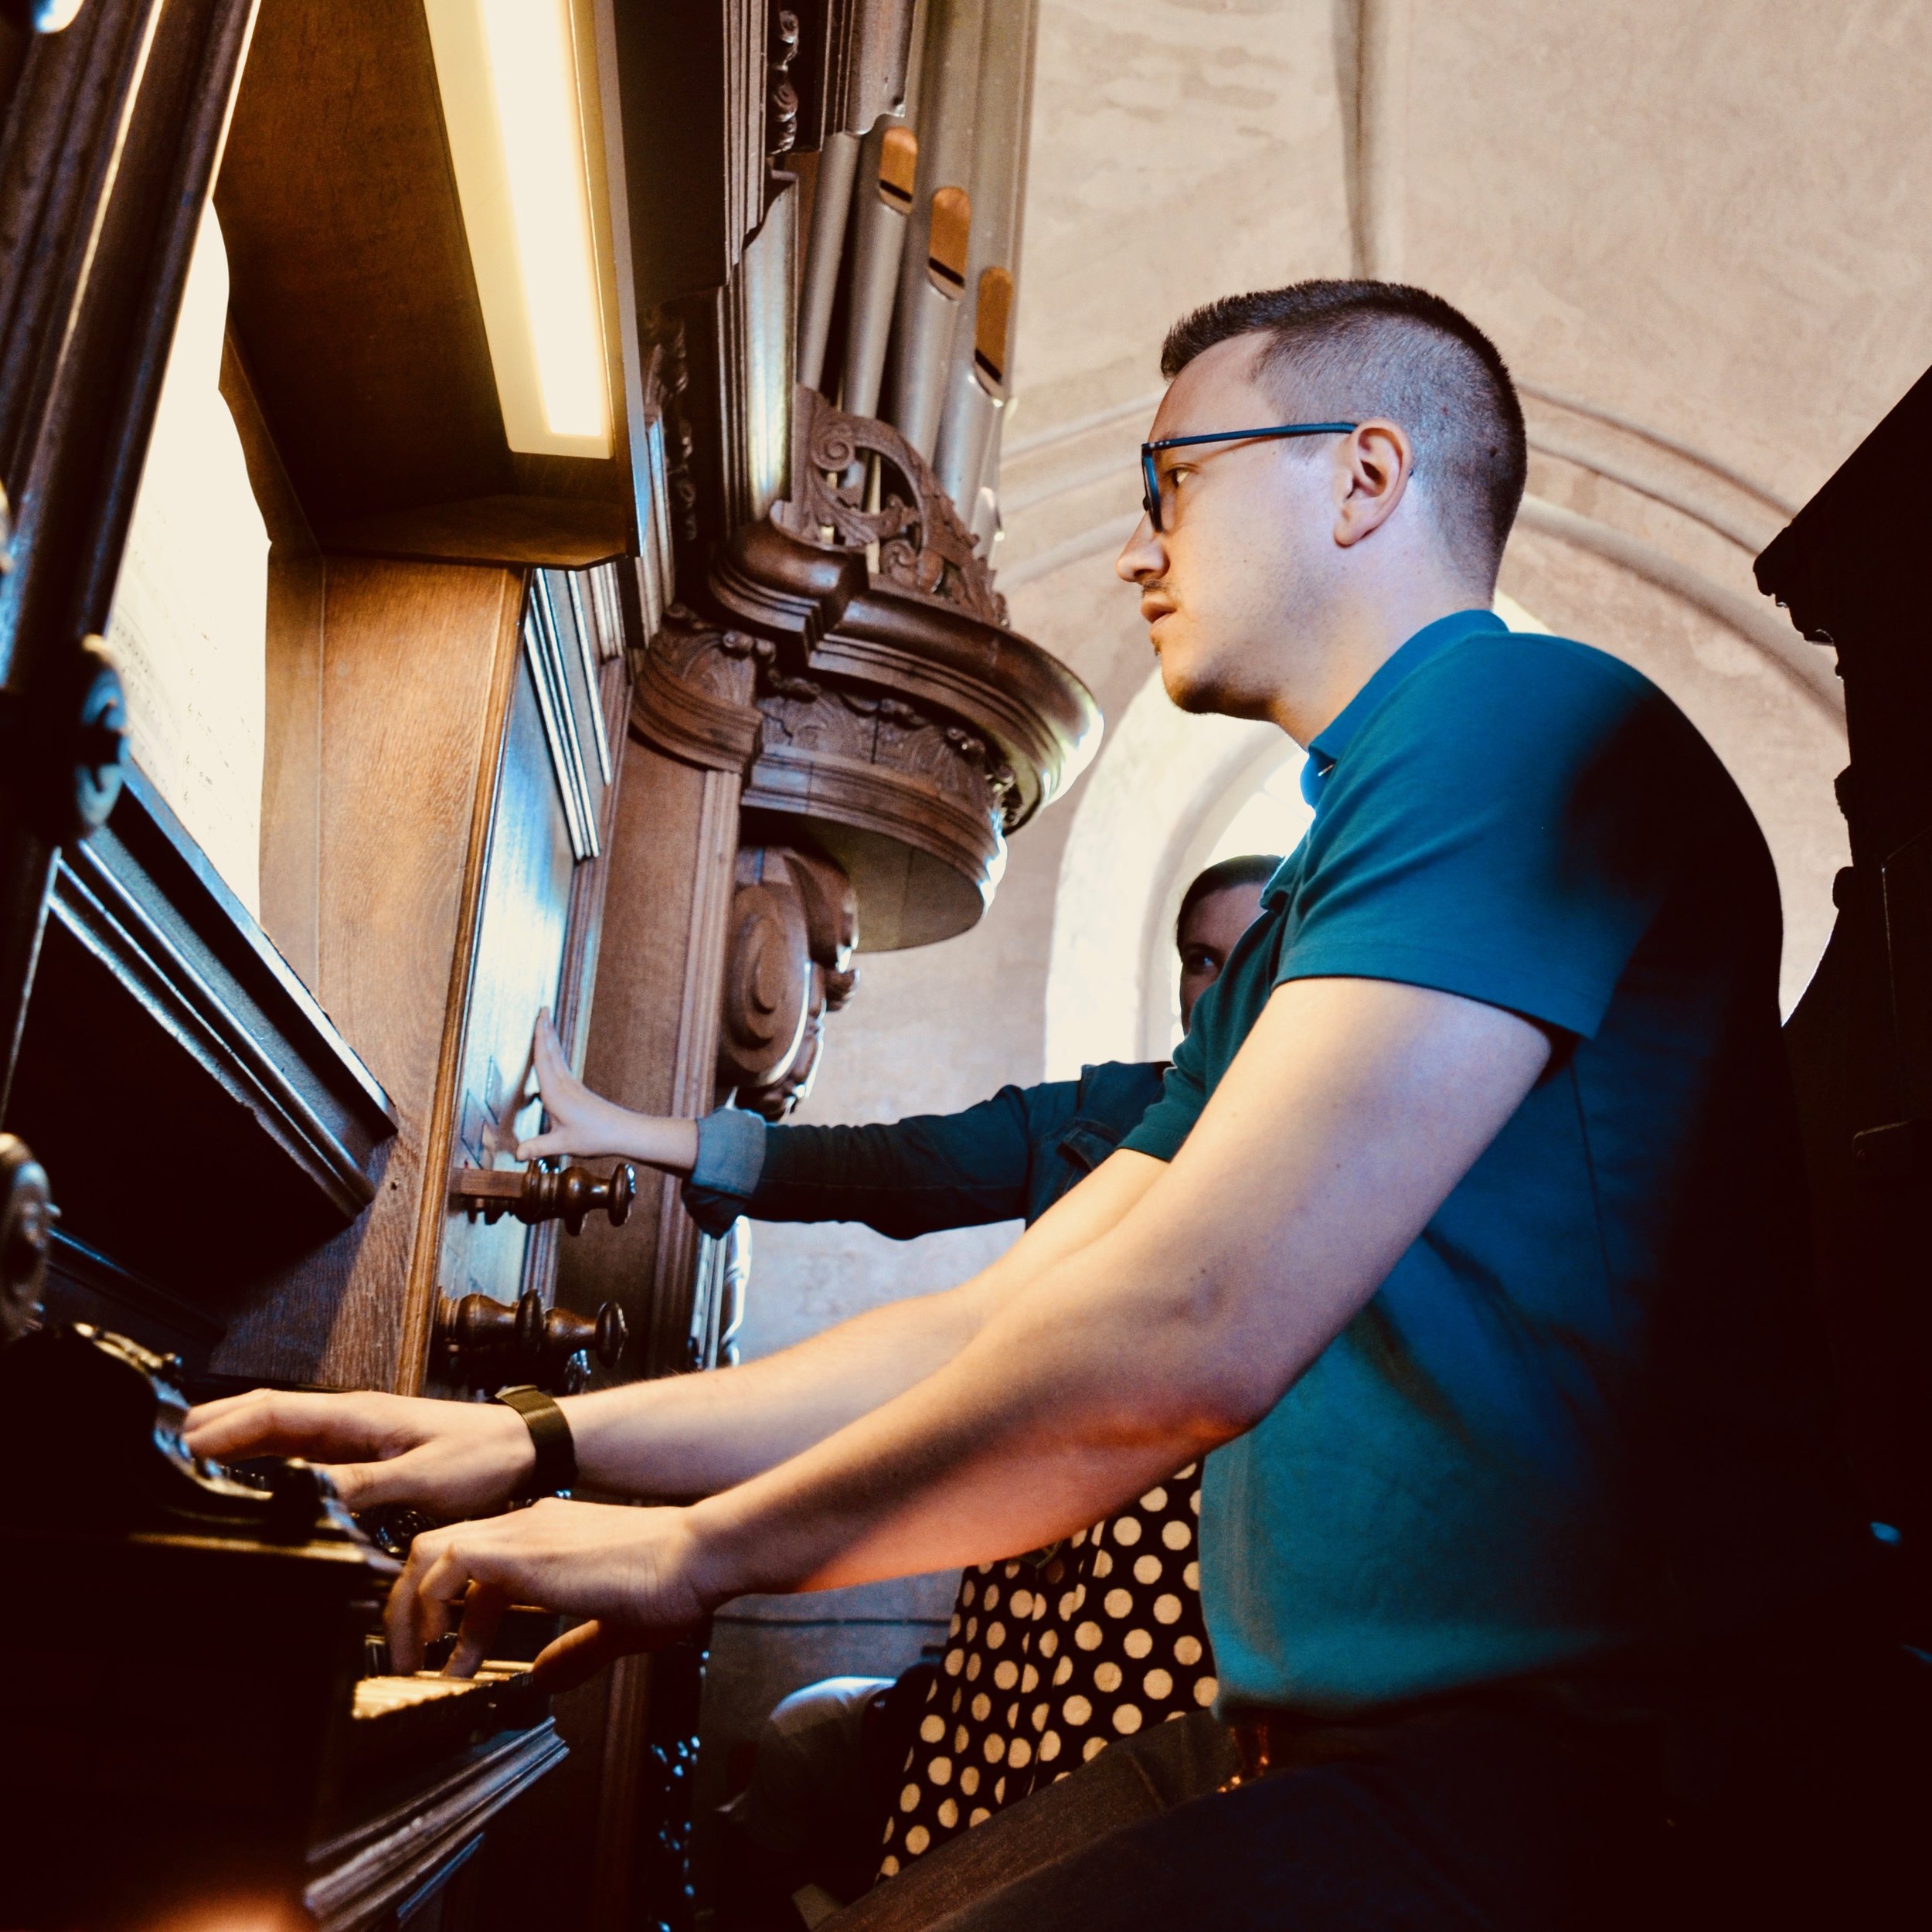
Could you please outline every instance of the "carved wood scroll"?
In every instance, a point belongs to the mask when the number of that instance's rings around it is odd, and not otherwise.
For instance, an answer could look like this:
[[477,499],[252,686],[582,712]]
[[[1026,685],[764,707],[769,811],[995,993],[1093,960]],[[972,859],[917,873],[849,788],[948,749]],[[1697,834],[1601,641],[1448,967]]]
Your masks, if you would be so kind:
[[[801,386],[795,390],[791,496],[772,511],[772,522],[795,536],[820,546],[877,549],[874,579],[906,594],[951,606],[972,617],[1003,628],[1008,618],[1006,600],[993,589],[991,569],[926,461],[896,429],[883,422],[839,411],[815,390]],[[866,507],[876,494],[878,508]]]
[[808,1093],[821,1051],[825,1015],[845,1005],[857,984],[852,957],[857,936],[857,906],[851,883],[841,869],[818,853],[781,847],[746,847],[738,855],[736,889],[730,914],[717,1071],[720,1099],[735,1095],[738,1104],[775,1122]]

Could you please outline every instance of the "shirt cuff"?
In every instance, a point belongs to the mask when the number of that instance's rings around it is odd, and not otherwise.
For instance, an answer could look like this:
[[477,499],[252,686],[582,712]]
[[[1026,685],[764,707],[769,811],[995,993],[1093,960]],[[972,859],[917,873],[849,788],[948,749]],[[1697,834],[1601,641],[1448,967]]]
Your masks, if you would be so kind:
[[725,1194],[748,1199],[757,1188],[764,1165],[767,1124],[761,1117],[739,1108],[721,1108],[697,1121],[697,1153],[688,1184],[707,1193]]

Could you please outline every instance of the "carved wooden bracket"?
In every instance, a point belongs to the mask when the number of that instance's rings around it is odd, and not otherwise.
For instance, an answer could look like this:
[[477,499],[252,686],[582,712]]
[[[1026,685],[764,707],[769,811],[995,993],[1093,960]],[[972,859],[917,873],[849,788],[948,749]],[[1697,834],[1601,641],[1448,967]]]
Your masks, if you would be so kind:
[[[873,579],[907,594],[947,605],[986,623],[1002,627],[1007,623],[1006,600],[993,589],[991,569],[926,461],[896,429],[880,421],[839,411],[815,389],[801,386],[794,392],[791,495],[770,512],[774,523],[805,542],[829,548],[878,549]],[[878,509],[865,507],[873,488],[873,464],[876,461]]]
[[630,726],[636,736],[685,762],[716,770],[744,772],[757,751],[761,719],[754,701],[759,662],[773,660],[776,648],[770,640],[702,620],[683,605],[673,604],[666,612],[665,624],[633,661],[634,693]]
[[852,957],[857,939],[857,906],[852,885],[842,869],[819,853],[783,847],[746,847],[738,854],[736,886],[730,916],[717,1071],[720,1097],[735,1094],[739,1104],[775,1122],[808,1092],[821,1051],[825,1015],[845,1005],[857,984]]

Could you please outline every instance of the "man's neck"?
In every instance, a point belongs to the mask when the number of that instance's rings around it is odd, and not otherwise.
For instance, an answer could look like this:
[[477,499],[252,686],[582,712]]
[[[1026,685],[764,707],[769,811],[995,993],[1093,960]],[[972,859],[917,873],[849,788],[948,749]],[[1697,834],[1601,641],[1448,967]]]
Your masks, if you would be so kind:
[[1489,597],[1470,587],[1440,583],[1415,585],[1408,595],[1378,597],[1374,602],[1336,611],[1299,661],[1298,675],[1279,692],[1268,713],[1272,720],[1304,749],[1345,707],[1396,651],[1428,624],[1461,611],[1488,607]]

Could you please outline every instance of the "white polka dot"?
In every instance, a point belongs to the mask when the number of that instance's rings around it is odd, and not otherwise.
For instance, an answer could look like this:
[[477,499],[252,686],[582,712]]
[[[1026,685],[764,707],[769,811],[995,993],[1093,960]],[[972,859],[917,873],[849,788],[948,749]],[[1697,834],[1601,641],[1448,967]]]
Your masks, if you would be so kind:
[[1039,1680],[1039,1669],[1030,1662],[1026,1665],[1020,1679],[1020,1688],[1023,1692],[1030,1693],[1036,1688]]
[[1114,1566],[1113,1559],[1110,1553],[1103,1549],[1097,1551],[1092,1560],[1091,1573],[1096,1580],[1102,1580],[1112,1574]]
[[1111,1693],[1118,1689],[1121,1683],[1123,1674],[1119,1665],[1109,1660],[1102,1662],[1095,1668],[1094,1678],[1095,1685],[1104,1693]]
[[1106,1747],[1108,1740],[1103,1736],[1097,1736],[1087,1740],[1082,1749],[1083,1762],[1090,1761]]
[[886,1823],[881,1844],[889,1845],[893,1839],[897,1821],[896,1818],[889,1815]]
[[989,1612],[996,1607],[1000,1599],[1000,1590],[998,1583],[990,1583],[986,1587],[982,1599],[982,1607]]
[[1003,1645],[1007,1634],[1004,1622],[996,1620],[988,1625],[985,1639],[989,1649],[998,1649]]
[[1006,1747],[1005,1740],[995,1733],[985,1738],[983,1747],[983,1754],[988,1764],[998,1764],[1004,1757]]
[[1040,1731],[1044,1728],[1049,1710],[1049,1706],[1043,1702],[1035,1706],[1031,1714],[1032,1727],[1036,1731]]
[[1039,1621],[1046,1616],[1049,1607],[1047,1597],[1044,1591],[1034,1594],[1031,1612],[1031,1621]]
[[969,1607],[975,1604],[978,1587],[969,1576],[962,1583],[960,1593],[960,1600],[962,1604]]
[[[1124,1617],[1132,1608],[1132,1597],[1126,1589],[1117,1587],[1107,1594],[1103,1607],[1107,1614],[1115,1618]],[[1156,1614],[1160,1614],[1157,1604]]]
[[962,1687],[955,1689],[951,1701],[950,1709],[953,1714],[957,1715],[961,1709],[964,1692]]
[[1143,1629],[1135,1628],[1127,1632],[1123,1641],[1123,1648],[1129,1658],[1138,1660],[1149,1655],[1152,1648],[1151,1634]]
[[969,1798],[977,1793],[981,1781],[981,1774],[978,1767],[968,1765],[962,1768],[959,1779],[959,1787],[963,1794]]
[[1054,1672],[1053,1682],[1055,1685],[1064,1685],[1072,1677],[1074,1662],[1070,1655],[1061,1658]]
[[1019,1719],[1019,1705],[1016,1700],[1008,1706],[1005,1721],[1006,1728],[1009,1730],[1017,1729]]
[[1184,1634],[1175,1640],[1174,1651],[1177,1661],[1184,1666],[1191,1666],[1199,1661],[1202,1654],[1202,1647],[1199,1638],[1191,1634]]
[[1019,1562],[1016,1560],[1006,1562],[1003,1566],[1003,1575],[1009,1580],[1019,1575],[1021,1566]]
[[1010,1746],[1007,1762],[1012,1770],[1022,1769],[1032,1760],[1032,1747],[1025,1739],[1015,1739]]
[[900,1862],[896,1856],[888,1855],[883,1861],[880,1869],[883,1875],[889,1877],[897,1875],[900,1869]]
[[1038,1755],[1042,1763],[1049,1763],[1057,1758],[1061,1749],[1061,1740],[1057,1732],[1048,1730],[1040,1741]]
[[1143,1722],[1142,1713],[1138,1706],[1131,1703],[1122,1703],[1115,1708],[1112,1715],[1112,1723],[1116,1731],[1124,1736],[1133,1734],[1141,1728]]
[[1062,1594],[1057,1607],[1059,1616],[1063,1621],[1068,1620],[1079,1607],[1079,1600],[1075,1590],[1070,1590]]
[[977,1808],[971,1814],[968,1819],[968,1828],[978,1826],[988,1820],[992,1815],[989,1810],[984,1808]]
[[910,1812],[916,1808],[920,1801],[920,1791],[917,1783],[908,1783],[902,1790],[900,1800],[900,1809],[903,1811]]
[[1198,1517],[1200,1512],[1201,1503],[1201,1495],[1198,1487],[1189,1497],[1189,1509],[1192,1514]]
[[1078,1625],[1074,1634],[1075,1644],[1081,1649],[1089,1651],[1097,1648],[1101,1641],[1101,1631],[1097,1623],[1090,1621]]
[[1010,1660],[1002,1660],[995,1667],[994,1679],[996,1686],[1004,1690],[1012,1689],[1018,1681],[1019,1675],[1018,1667]]
[[936,1787],[943,1787],[951,1782],[953,1768],[951,1759],[944,1756],[937,1756],[930,1760],[927,1767],[928,1781]]
[[959,1815],[959,1808],[956,1801],[949,1798],[942,1801],[937,1815],[941,1827],[950,1830],[957,1825]]
[[1005,1798],[1006,1781],[1003,1777],[996,1782],[994,1791],[994,1797],[996,1803],[1003,1804]]
[[1196,1681],[1194,1693],[1196,1702],[1202,1707],[1211,1705],[1218,1692],[1218,1681],[1212,1676],[1203,1676]]
[[968,1617],[964,1628],[964,1637],[968,1644],[973,1642],[977,1637],[978,1628],[978,1619],[976,1615]]
[[1083,1529],[1075,1533],[1070,1539],[1070,1548],[1077,1549],[1082,1547],[1087,1541],[1090,1532]]
[[1188,1589],[1198,1592],[1200,1587],[1199,1567],[1198,1562],[1191,1561],[1185,1566],[1183,1572],[1183,1581]]
[[930,1843],[930,1832],[923,1825],[916,1825],[907,1832],[905,1842],[908,1852],[915,1855],[923,1853]]
[[963,1654],[959,1649],[949,1650],[944,1658],[943,1667],[946,1674],[957,1676],[963,1665]]
[[[1164,1624],[1171,1624],[1178,1621],[1182,1614],[1182,1604],[1177,1595],[1165,1594],[1155,1600],[1153,1613],[1156,1621]],[[976,1673],[969,1668],[969,1676]]]
[[1188,1546],[1192,1539],[1192,1533],[1187,1524],[1177,1519],[1172,1519],[1163,1525],[1161,1539],[1169,1550],[1179,1551]]
[[1164,1700],[1171,1695],[1173,1689],[1173,1680],[1169,1672],[1162,1668],[1156,1668],[1147,1672],[1143,1680],[1143,1689],[1145,1695],[1151,1699],[1157,1701]]
[[1043,1658],[1050,1659],[1057,1651],[1059,1643],[1058,1632],[1050,1630],[1041,1635],[1039,1648]]
[[1071,1775],[1070,1771],[1063,1771],[1056,1774],[1053,1781],[1056,1784],[1064,1780]]
[[[1090,1721],[1092,1715],[1091,1706],[1087,1699],[1078,1693],[1066,1698],[1063,1707],[1063,1715],[1066,1723],[1074,1726],[1083,1726]],[[916,1801],[917,1791],[915,1787],[907,1787],[908,1790],[914,1792]],[[906,1805],[902,1808],[910,1809],[911,1806]]]
[[990,1576],[993,1573],[994,1565],[989,1562],[975,1566],[977,1574],[982,1577]]
[[970,1743],[970,1734],[965,1726],[962,1724],[956,1728],[954,1738],[953,1749],[955,1754],[963,1753],[968,1748]]
[[961,1618],[956,1612],[951,1619],[948,1632],[949,1638],[956,1637],[959,1634],[961,1627]]
[[971,1716],[976,1722],[985,1722],[990,1714],[991,1706],[990,1699],[987,1694],[982,1692],[975,1696],[970,1707]]
[[1139,1498],[1140,1506],[1151,1512],[1157,1512],[1166,1507],[1168,1499],[1168,1492],[1165,1488],[1158,1485]]
[[944,1719],[937,1713],[927,1715],[922,1721],[920,1731],[920,1740],[928,1743],[937,1743],[944,1736],[945,1731]]
[[1124,1515],[1116,1519],[1112,1526],[1112,1540],[1118,1546],[1131,1547],[1140,1541],[1143,1529],[1138,1519],[1131,1515]]
[[1033,1599],[1032,1593],[1022,1589],[1012,1592],[1009,1602],[1009,1614],[1016,1618],[1030,1617],[1032,1611]]
[[1151,1553],[1145,1553],[1135,1560],[1133,1573],[1137,1581],[1144,1585],[1150,1585],[1159,1580],[1162,1572],[1160,1560]]
[[[984,1660],[981,1654],[976,1651],[967,1659],[965,1675],[969,1682],[976,1681],[981,1674]],[[1175,1615],[1179,1614],[1177,1607]],[[1165,1621],[1173,1621],[1170,1618]]]

